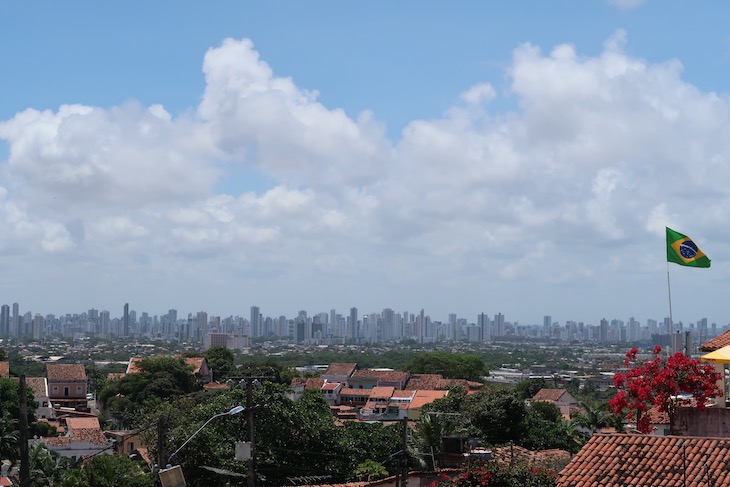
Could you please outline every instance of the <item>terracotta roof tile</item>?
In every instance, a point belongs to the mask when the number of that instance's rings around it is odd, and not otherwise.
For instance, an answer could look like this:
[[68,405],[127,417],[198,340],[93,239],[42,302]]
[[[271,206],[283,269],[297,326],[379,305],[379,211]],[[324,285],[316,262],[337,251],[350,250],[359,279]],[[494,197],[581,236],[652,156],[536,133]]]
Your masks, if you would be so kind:
[[562,396],[568,391],[564,389],[552,389],[542,388],[532,397],[532,401],[559,401]]
[[203,389],[206,390],[229,390],[230,386],[224,383],[212,382],[210,382],[203,385]]
[[442,374],[413,374],[408,381],[405,387],[406,390],[438,390],[441,382],[444,380]]
[[357,370],[350,376],[354,378],[372,378],[378,381],[391,381],[406,382],[409,376],[409,372],[374,370]]
[[445,397],[450,392],[443,390],[434,391],[428,390],[419,390],[415,392],[413,397],[408,405],[408,409],[419,409],[425,405],[429,404],[438,399]]
[[320,390],[324,384],[326,382],[322,379],[318,378],[308,378],[305,384],[304,389],[307,390]]
[[83,429],[101,429],[100,424],[98,418],[94,417],[72,418],[70,417],[66,419],[66,424],[68,428],[72,430]]
[[0,361],[0,378],[9,378],[9,362],[5,361]]
[[47,364],[46,369],[46,375],[49,382],[86,381],[86,375],[84,367],[82,364]]
[[46,377],[27,377],[26,380],[26,385],[33,391],[34,397],[38,398],[41,397],[48,397],[49,395]]
[[571,455],[568,451],[558,449],[542,450],[530,450],[526,448],[515,445],[514,446],[496,447],[491,449],[493,457],[498,463],[528,465],[542,464],[558,460],[566,460],[570,459]]
[[184,362],[188,365],[193,366],[193,374],[199,374],[201,369],[203,365],[206,360],[204,357],[185,357]]
[[730,485],[730,438],[707,438],[617,434],[609,435],[595,434],[588,442],[560,473],[557,482],[557,487],[577,487],[599,485],[627,486],[631,485],[648,486],[674,487],[707,485],[709,477],[712,485]]
[[357,368],[357,363],[333,363],[328,366],[326,372],[322,375],[331,376],[343,376],[350,377]]
[[730,345],[730,330],[728,330],[714,338],[700,345],[700,350],[704,352],[711,352],[717,350],[726,346]]

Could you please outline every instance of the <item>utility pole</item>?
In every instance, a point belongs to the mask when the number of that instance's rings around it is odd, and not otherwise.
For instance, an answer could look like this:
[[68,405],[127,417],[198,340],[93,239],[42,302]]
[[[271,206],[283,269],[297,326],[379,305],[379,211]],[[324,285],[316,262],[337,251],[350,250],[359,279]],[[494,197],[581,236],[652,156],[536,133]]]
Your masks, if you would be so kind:
[[245,376],[235,377],[231,377],[228,382],[233,385],[236,379],[241,386],[245,381],[246,391],[246,411],[248,439],[250,446],[250,457],[248,461],[247,475],[248,479],[247,483],[248,487],[256,487],[257,480],[256,475],[255,440],[254,415],[256,406],[253,403],[253,394],[254,384],[264,380],[271,380],[276,378],[272,370],[268,373],[262,373],[259,371],[251,371],[251,373]]
[[251,455],[248,461],[248,487],[256,487],[255,447],[254,426],[253,401],[253,379],[249,378],[246,382],[246,408],[248,428],[248,435],[251,449],[250,450]]
[[408,439],[408,425],[407,418],[403,418],[402,455],[401,463],[402,464],[401,487],[407,487],[408,481],[408,453],[407,449]]
[[25,375],[20,375],[19,382],[20,410],[19,426],[20,428],[20,459],[21,463],[20,468],[20,487],[30,487],[31,484],[29,458],[28,437],[27,404],[26,379]]

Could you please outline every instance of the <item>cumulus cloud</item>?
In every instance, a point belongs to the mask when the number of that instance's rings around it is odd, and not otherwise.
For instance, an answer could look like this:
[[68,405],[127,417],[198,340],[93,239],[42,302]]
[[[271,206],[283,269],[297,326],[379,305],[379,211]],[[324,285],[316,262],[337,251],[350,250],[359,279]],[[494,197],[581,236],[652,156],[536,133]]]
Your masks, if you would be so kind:
[[[0,124],[0,136],[10,147],[0,199],[0,222],[8,231],[0,250],[9,253],[25,248],[40,254],[62,254],[109,264],[122,261],[135,269],[164,274],[183,267],[189,276],[217,273],[271,280],[273,289],[302,290],[291,284],[324,274],[332,280],[318,282],[329,294],[338,292],[335,275],[359,277],[385,289],[383,278],[395,286],[417,271],[419,279],[446,282],[451,286],[485,276],[503,283],[545,278],[544,282],[583,284],[597,274],[590,264],[610,246],[612,252],[635,247],[637,237],[656,245],[668,220],[708,228],[723,225],[728,216],[726,180],[730,177],[730,107],[725,97],[700,90],[683,80],[681,62],[651,63],[626,53],[627,34],[617,31],[598,56],[581,56],[579,47],[564,43],[547,50],[529,43],[516,47],[508,71],[508,95],[518,102],[515,112],[495,113],[492,103],[498,94],[487,81],[464,87],[457,104],[435,119],[411,121],[397,141],[388,141],[374,113],[352,114],[320,103],[316,92],[299,87],[293,79],[276,75],[248,40],[228,40],[207,52],[202,66],[207,86],[193,115],[174,117],[158,104],[146,108],[134,103],[108,108],[66,104],[55,111],[26,110]],[[241,166],[265,173],[274,184],[259,190],[216,192],[223,165]]]

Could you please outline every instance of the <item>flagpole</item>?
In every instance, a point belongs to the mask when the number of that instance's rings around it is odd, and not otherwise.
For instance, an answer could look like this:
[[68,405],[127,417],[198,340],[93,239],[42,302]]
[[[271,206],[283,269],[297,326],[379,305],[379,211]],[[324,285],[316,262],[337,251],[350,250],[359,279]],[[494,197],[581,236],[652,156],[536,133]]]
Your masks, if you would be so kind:
[[670,337],[673,337],[674,330],[673,323],[672,311],[671,290],[670,283],[669,266],[667,261],[667,272],[668,294],[669,304],[670,332]]

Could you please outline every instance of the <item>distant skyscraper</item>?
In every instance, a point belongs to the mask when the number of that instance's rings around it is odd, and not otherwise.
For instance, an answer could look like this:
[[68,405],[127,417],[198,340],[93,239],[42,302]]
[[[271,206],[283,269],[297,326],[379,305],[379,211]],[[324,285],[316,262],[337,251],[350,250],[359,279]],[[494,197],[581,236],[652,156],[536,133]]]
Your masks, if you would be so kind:
[[500,313],[494,316],[494,331],[496,336],[505,336],[505,324],[504,315]]
[[479,331],[479,341],[487,341],[491,340],[491,333],[490,320],[488,315],[484,313],[479,313],[477,321],[477,327]]
[[10,307],[7,305],[3,305],[0,309],[0,336],[8,336],[11,334],[10,317]]
[[104,335],[110,335],[110,312],[106,310],[100,312],[99,317],[100,332]]
[[34,340],[40,340],[43,338],[44,326],[44,320],[42,315],[36,314],[32,321],[32,335]]
[[123,311],[123,335],[124,337],[128,337],[130,332],[130,325],[129,304],[125,303]]
[[261,336],[262,332],[261,321],[261,315],[260,310],[258,306],[251,306],[250,311],[250,315],[251,337],[257,337]]
[[15,335],[19,337],[23,335],[22,324],[19,313],[19,303],[13,303],[13,308],[12,327],[14,327],[13,331],[12,331]]
[[552,319],[550,315],[545,315],[543,319],[543,322],[544,336],[549,337],[552,335]]
[[355,306],[350,309],[350,328],[348,332],[348,338],[353,338],[351,339],[357,340],[358,336],[358,310]]

